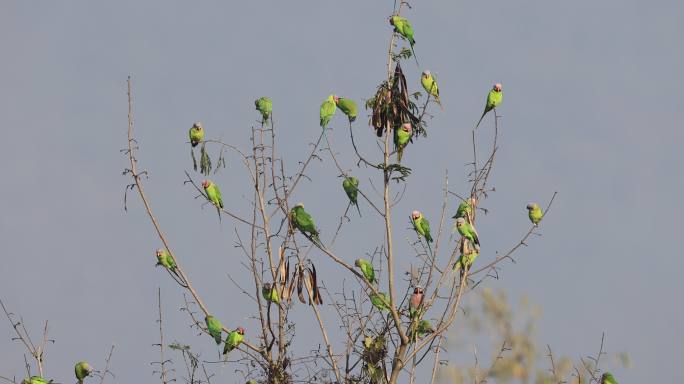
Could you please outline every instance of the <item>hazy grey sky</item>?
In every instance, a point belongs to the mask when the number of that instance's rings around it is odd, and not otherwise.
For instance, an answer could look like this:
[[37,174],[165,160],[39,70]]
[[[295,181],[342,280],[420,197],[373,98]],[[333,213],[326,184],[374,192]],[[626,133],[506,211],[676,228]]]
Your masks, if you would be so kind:
[[[178,311],[182,293],[155,265],[153,250],[160,245],[136,195],[125,214],[122,206],[126,161],[118,151],[126,145],[126,75],[133,75],[136,126],[141,165],[151,173],[146,183],[156,214],[201,295],[226,324],[254,326],[246,310],[229,309],[249,302],[236,293],[225,273],[242,278],[230,220],[218,226],[214,211],[201,208],[191,189],[181,184],[190,165],[186,134],[193,121],[202,120],[209,135],[246,146],[250,127],[257,119],[252,100],[263,95],[272,96],[282,140],[280,147],[292,170],[318,132],[319,103],[332,92],[361,101],[371,95],[384,75],[392,1],[245,2],[89,1],[44,2],[4,1],[0,7],[0,106],[5,144],[0,156],[3,178],[0,223],[0,296],[13,311],[22,315],[35,335],[46,318],[56,343],[47,350],[47,375],[65,383],[72,379],[74,361],[88,359],[99,369],[112,342],[117,346],[112,365],[119,383],[153,381],[150,362],[157,359],[156,286],[163,287],[168,339],[182,341],[213,357],[212,343],[190,331],[186,315]],[[605,330],[608,353],[628,351],[635,362],[632,370],[608,363],[623,383],[682,382],[684,374],[680,367],[684,323],[681,234],[683,176],[681,147],[684,137],[681,121],[684,57],[684,5],[679,1],[606,0],[602,1],[417,1],[407,15],[413,23],[420,63],[437,75],[446,111],[435,110],[428,137],[407,148],[404,162],[413,169],[405,198],[396,209],[397,240],[414,236],[403,227],[410,210],[419,208],[436,223],[443,175],[448,167],[452,189],[465,191],[465,165],[470,159],[470,129],[479,116],[487,90],[495,80],[503,83],[501,147],[492,181],[497,190],[485,204],[493,213],[480,219],[479,229],[486,251],[478,262],[483,263],[515,242],[528,226],[524,204],[560,193],[539,237],[517,255],[517,264],[506,264],[499,280],[488,285],[505,289],[513,299],[525,295],[543,308],[538,340],[553,347],[555,353],[575,357],[594,352]],[[296,194],[329,237],[346,203],[331,161],[310,168],[316,186],[302,185]],[[383,236],[377,220],[366,214],[356,228],[346,227],[335,249],[350,261],[372,248]],[[232,208],[245,212],[249,186],[236,161],[232,160],[216,179]],[[22,346],[11,341],[11,327],[0,320],[0,375],[23,374]],[[331,135],[347,168],[353,164],[345,128],[337,116]],[[362,118],[354,125],[365,152],[373,153],[374,139]],[[340,282],[331,273],[339,270],[317,253],[328,285]],[[298,327],[314,326],[311,314],[301,305]],[[410,63],[404,67],[417,91],[420,69]],[[360,168],[362,182],[378,176]],[[398,266],[407,267],[411,261],[408,255]],[[490,118],[480,129],[491,130]]]

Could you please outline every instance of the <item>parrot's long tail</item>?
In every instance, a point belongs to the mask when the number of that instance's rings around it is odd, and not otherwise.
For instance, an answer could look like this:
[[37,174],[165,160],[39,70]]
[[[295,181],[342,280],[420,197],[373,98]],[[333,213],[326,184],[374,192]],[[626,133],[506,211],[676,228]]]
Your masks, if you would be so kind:
[[403,155],[403,149],[401,146],[397,151],[397,160],[400,165]]
[[415,43],[415,42],[412,44],[410,44],[411,50],[414,58],[418,67],[420,67],[420,64],[419,63],[413,47],[413,46]]
[[362,217],[360,210],[360,208],[358,204],[358,202],[355,202],[351,204],[354,204],[356,207],[360,217]]
[[476,125],[475,129],[477,129],[478,128],[480,124],[487,112],[486,108],[485,110],[481,116],[481,117]]
[[442,111],[444,111],[444,109],[441,102],[440,98],[438,96],[434,98],[436,102],[439,106]]

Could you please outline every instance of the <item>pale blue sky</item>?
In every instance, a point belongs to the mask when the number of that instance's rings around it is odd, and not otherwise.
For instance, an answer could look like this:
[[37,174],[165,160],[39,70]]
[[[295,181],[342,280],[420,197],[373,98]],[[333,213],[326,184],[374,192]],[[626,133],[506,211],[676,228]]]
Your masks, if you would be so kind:
[[[156,360],[156,286],[164,290],[168,338],[191,343],[206,354],[213,353],[210,343],[187,329],[187,317],[178,311],[182,293],[154,266],[154,250],[159,244],[137,198],[133,198],[127,215],[122,208],[125,159],[118,151],[125,146],[126,112],[125,79],[129,73],[134,79],[136,135],[141,145],[140,161],[151,177],[146,183],[156,213],[192,279],[210,307],[229,324],[253,325],[244,312],[227,308],[248,302],[235,293],[225,274],[238,262],[231,222],[218,226],[212,210],[201,210],[192,190],[181,184],[190,165],[186,134],[193,121],[202,120],[209,135],[247,146],[249,128],[255,121],[254,98],[271,95],[283,140],[280,145],[292,171],[317,133],[318,105],[330,92],[360,100],[371,95],[384,75],[392,1],[240,2],[117,1],[5,2],[0,7],[0,106],[5,144],[0,154],[4,188],[0,206],[0,296],[37,333],[44,319],[50,319],[51,337],[57,340],[46,355],[49,376],[68,383],[76,360],[87,359],[100,368],[111,343],[117,344],[113,365],[119,383],[152,380],[150,361]],[[635,362],[632,370],[609,365],[625,383],[684,381],[680,362],[684,322],[681,237],[683,209],[679,199],[684,185],[681,148],[684,137],[681,121],[684,57],[684,5],[678,1],[591,1],[496,0],[463,2],[419,1],[406,15],[413,21],[420,63],[437,75],[446,111],[435,110],[429,137],[408,148],[404,162],[413,169],[406,194],[395,215],[398,239],[414,236],[403,227],[409,211],[418,207],[436,223],[443,173],[448,167],[452,189],[465,191],[465,165],[470,159],[470,129],[480,114],[485,93],[495,80],[503,83],[501,147],[492,181],[497,190],[485,204],[494,214],[481,218],[479,231],[488,252],[481,262],[514,243],[527,228],[525,205],[530,200],[545,201],[557,190],[560,194],[539,238],[517,255],[518,263],[505,265],[501,279],[488,285],[506,290],[513,299],[525,295],[543,308],[538,340],[553,347],[555,353],[575,357],[594,352],[605,330],[608,353],[628,351]],[[303,184],[296,193],[329,237],[345,204],[332,163],[327,160],[310,168],[316,184]],[[355,230],[348,226],[335,250],[350,260],[374,247],[383,232],[369,213]],[[11,328],[0,321],[0,375],[23,374],[22,347],[10,341]],[[215,179],[219,185],[245,185],[244,189],[223,187],[231,207],[244,212],[248,183],[233,160]],[[347,168],[353,165],[345,129],[333,129],[331,135]],[[362,117],[355,125],[366,153],[376,147]],[[339,271],[319,254],[328,287],[339,282],[331,272]],[[404,69],[417,90],[420,69],[408,62]],[[301,307],[298,327],[314,326],[312,316]],[[363,183],[372,173],[356,169]],[[481,129],[491,130],[491,119],[486,119]],[[343,128],[339,117],[332,126]]]

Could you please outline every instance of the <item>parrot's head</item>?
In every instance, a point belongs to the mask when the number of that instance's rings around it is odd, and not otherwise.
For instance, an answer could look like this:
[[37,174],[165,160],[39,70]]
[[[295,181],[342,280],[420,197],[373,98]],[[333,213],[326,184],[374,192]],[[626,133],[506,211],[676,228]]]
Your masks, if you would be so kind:
[[304,204],[300,202],[296,204],[295,207],[296,208],[302,208],[302,209],[304,208]]
[[202,183],[202,187],[206,189],[207,188],[211,185],[211,181],[207,180],[204,180]]
[[333,99],[336,105],[337,104],[339,103],[339,99],[340,99],[337,95],[333,95]]
[[465,219],[462,217],[460,217],[456,219],[456,226],[459,227],[465,224]]
[[412,219],[414,219],[415,220],[420,218],[421,217],[421,213],[417,210],[414,210],[411,215]]
[[157,250],[156,253],[157,258],[160,259],[164,256],[164,250],[160,248],[160,249]]
[[193,125],[193,129],[198,130],[196,131],[201,131],[203,128],[201,122],[195,122]]
[[527,205],[527,209],[530,210],[535,209],[539,206],[535,203],[530,203]]
[[423,70],[422,76],[425,78],[429,78],[431,76],[431,72],[429,70],[425,70],[424,72]]
[[263,290],[268,292],[271,291],[271,284],[269,283],[264,283],[263,286]]
[[601,377],[601,383],[607,382],[605,381],[608,380],[614,381],[614,378],[612,374],[608,372],[605,372]]
[[355,266],[360,268],[361,266],[361,259],[357,259],[355,262]]
[[397,16],[393,15],[389,17],[389,23],[394,26],[395,24],[395,17]]
[[412,129],[411,123],[405,123],[403,124],[402,125],[402,130],[409,133],[413,130]]
[[240,327],[239,326],[236,330],[240,335],[244,335],[245,331],[244,328]]
[[423,294],[423,288],[419,286],[416,286],[414,289],[413,294]]
[[93,369],[87,362],[82,362],[81,365],[82,363],[81,367],[86,371],[87,375],[90,375],[92,373]]
[[494,83],[493,90],[497,92],[501,92],[502,90],[502,84],[500,83],[496,83],[495,85]]

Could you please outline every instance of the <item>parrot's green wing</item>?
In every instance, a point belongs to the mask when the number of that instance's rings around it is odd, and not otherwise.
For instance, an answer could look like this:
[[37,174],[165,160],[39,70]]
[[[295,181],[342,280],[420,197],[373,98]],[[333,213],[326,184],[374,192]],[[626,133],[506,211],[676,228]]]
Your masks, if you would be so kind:
[[220,190],[218,186],[214,184],[215,193],[218,204],[219,207],[222,208],[224,207],[222,197]]
[[334,115],[336,110],[336,106],[333,98],[331,94],[321,105],[320,110],[320,125],[322,128],[326,128],[331,119]]
[[429,221],[425,218],[423,218],[420,224],[423,230],[424,234],[425,237],[428,242],[432,242],[433,240],[431,236],[430,226]]
[[257,110],[262,114],[262,118],[265,123],[268,119],[269,119],[272,112],[272,102],[270,98],[266,97],[261,97],[255,101],[255,105]]
[[210,315],[205,317],[205,322],[209,333],[214,339],[217,345],[221,343],[222,326],[221,321]]
[[339,98],[337,106],[344,114],[348,116],[350,122],[352,122],[356,119],[358,112],[356,103],[351,99],[343,98]]

